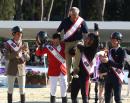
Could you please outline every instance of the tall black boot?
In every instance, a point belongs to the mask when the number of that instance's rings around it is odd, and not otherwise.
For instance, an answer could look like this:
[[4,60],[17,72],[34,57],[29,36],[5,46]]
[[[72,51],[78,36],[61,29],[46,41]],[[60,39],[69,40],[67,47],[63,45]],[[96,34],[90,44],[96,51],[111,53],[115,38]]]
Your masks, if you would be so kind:
[[12,94],[9,94],[8,92],[8,103],[12,103]]
[[72,103],[78,103],[77,99],[72,99]]
[[50,102],[51,103],[56,103],[55,98],[56,97],[51,95]]
[[67,97],[62,97],[62,103],[67,103]]
[[25,103],[25,94],[21,94],[20,96],[21,100],[21,103]]
[[83,98],[82,97],[83,103],[89,103],[87,95],[85,98]]

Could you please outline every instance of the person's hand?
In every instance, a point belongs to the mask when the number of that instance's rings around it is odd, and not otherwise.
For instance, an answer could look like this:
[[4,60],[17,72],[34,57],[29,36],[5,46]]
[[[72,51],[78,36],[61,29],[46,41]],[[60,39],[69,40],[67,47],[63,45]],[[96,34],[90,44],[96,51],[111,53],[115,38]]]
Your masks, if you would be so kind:
[[99,27],[97,23],[94,23],[94,30],[96,35],[98,36],[99,34]]
[[28,47],[26,45],[22,45],[21,48],[23,52],[28,50]]
[[116,72],[120,74],[122,71],[121,69],[116,69]]
[[21,46],[17,52],[16,52],[18,56],[21,51],[22,53],[23,47],[23,46]]
[[94,23],[94,31],[99,31],[99,27],[97,23]]

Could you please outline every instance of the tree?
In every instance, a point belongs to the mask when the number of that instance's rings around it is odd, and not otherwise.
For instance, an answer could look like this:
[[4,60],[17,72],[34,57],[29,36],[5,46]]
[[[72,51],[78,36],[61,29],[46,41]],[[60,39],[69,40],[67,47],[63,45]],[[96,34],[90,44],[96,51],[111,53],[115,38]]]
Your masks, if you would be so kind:
[[44,8],[44,4],[43,0],[41,0],[41,22],[43,20]]
[[34,20],[43,20],[44,18],[44,0],[35,0],[34,7],[35,7],[34,10]]
[[94,6],[95,2],[95,0],[80,0],[80,4],[81,16],[86,20],[94,20],[96,17],[95,12],[96,14],[96,9],[94,8],[95,4]]
[[15,12],[14,8],[15,2],[14,4],[14,0],[0,0],[0,11],[1,15],[0,16],[0,20],[12,20],[14,17]]
[[129,14],[130,8],[130,0],[124,0],[123,9],[123,14],[124,12],[123,16],[123,20],[126,21],[130,21],[130,12]]
[[80,0],[80,5],[81,13],[82,17],[86,20],[103,20],[104,18],[104,14],[106,2],[106,0]]
[[99,20],[103,21],[104,19],[104,14],[105,10],[106,0],[96,0],[95,4],[96,6],[96,8],[95,8],[97,11],[97,20]]
[[65,6],[66,10],[65,13],[65,17],[68,17],[69,15],[69,11],[72,6],[73,2],[73,0],[66,0],[66,6],[65,4],[66,8]]
[[0,20],[48,20],[46,21],[53,20],[62,20],[63,18],[68,16],[69,9],[73,6],[75,6],[79,8],[80,10],[80,15],[86,20],[128,20],[126,21],[130,20],[130,14],[129,12],[130,8],[129,4],[130,4],[129,0],[54,0],[56,1],[52,0],[0,0],[0,11],[1,15],[0,16]]
[[106,5],[105,16],[105,20],[110,20],[119,21],[123,20],[123,13],[124,15],[123,10],[123,6],[124,2],[123,4],[124,0],[107,0]]
[[[22,10],[23,16],[23,20],[34,20],[34,12],[35,8],[34,5],[35,7],[34,2],[35,4],[34,0],[23,0]],[[40,0],[38,0],[38,1],[39,1]]]
[[55,20],[55,21],[59,20],[63,20],[63,19],[65,15],[65,7],[66,3],[65,5],[66,0],[62,0],[58,1],[60,0],[55,0],[53,6],[52,12],[51,13],[50,20]]
[[48,12],[47,13],[46,20],[49,21],[50,20],[50,16],[52,11],[54,0],[50,0],[49,5]]
[[22,16],[22,8],[23,0],[15,0],[15,10],[16,14],[15,12],[14,20],[22,20],[23,19]]

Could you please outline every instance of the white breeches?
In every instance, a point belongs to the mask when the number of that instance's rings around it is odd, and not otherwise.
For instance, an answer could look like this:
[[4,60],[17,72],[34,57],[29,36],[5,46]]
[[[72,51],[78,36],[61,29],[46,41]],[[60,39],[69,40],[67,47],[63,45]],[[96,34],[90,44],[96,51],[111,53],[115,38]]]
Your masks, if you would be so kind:
[[8,76],[8,93],[12,94],[13,93],[14,83],[16,78],[17,78],[19,87],[20,94],[25,94],[25,88],[26,76],[9,76],[8,74],[7,78]]
[[128,94],[130,91],[130,78],[128,78]]
[[61,97],[65,97],[67,94],[67,75],[60,74],[60,76],[49,76],[50,82],[50,92],[52,96],[55,96],[56,92],[57,84],[59,78],[60,87],[61,91]]

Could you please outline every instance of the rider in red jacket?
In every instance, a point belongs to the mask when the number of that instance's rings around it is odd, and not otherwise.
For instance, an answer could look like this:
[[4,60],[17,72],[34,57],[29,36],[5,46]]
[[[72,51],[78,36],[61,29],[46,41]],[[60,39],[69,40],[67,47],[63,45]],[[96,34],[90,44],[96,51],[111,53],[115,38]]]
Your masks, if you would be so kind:
[[[67,74],[66,71],[67,71],[65,67],[64,69],[63,65],[62,67],[61,64],[54,56],[47,48],[43,48],[42,51],[39,47],[36,51],[36,55],[38,56],[42,56],[43,54],[47,54],[48,58],[49,67],[48,70],[48,76],[59,76],[60,74],[61,73],[65,75]],[[64,49],[64,44],[62,43],[60,43],[58,47],[57,45],[57,48],[62,48],[61,49],[59,52],[60,55],[64,58],[65,58]],[[54,45],[53,46],[56,50],[56,47]]]
[[48,74],[50,82],[51,100],[50,99],[51,103],[55,103],[55,96],[57,83],[58,79],[60,79],[61,93],[62,99],[62,103],[67,103],[66,91],[67,89],[67,72],[65,60],[65,55],[64,50],[65,46],[64,48],[64,43],[61,43],[61,39],[60,35],[56,33],[56,34],[53,35],[52,43],[50,44],[43,44],[42,48],[37,48],[36,53],[37,56],[42,56],[42,55],[47,53],[49,66],[48,70]]

